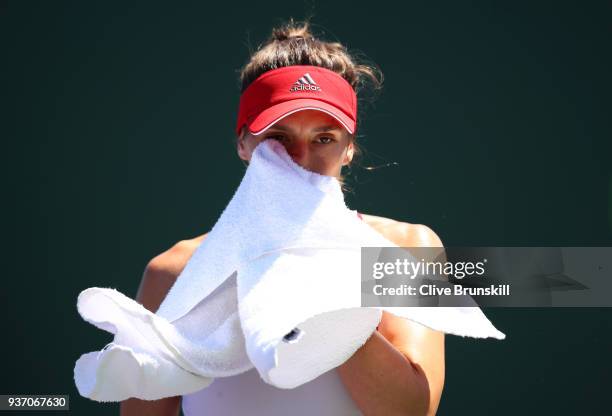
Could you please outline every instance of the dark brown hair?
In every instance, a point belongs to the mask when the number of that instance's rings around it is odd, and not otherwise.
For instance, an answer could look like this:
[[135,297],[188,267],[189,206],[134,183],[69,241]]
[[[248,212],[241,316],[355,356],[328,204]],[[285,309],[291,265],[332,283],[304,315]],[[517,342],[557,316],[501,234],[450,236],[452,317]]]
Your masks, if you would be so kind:
[[[269,38],[254,51],[252,51],[248,62],[240,70],[241,93],[245,90],[254,80],[267,71],[283,67],[295,65],[310,65],[323,67],[337,73],[349,82],[357,94],[358,100],[358,112],[362,113],[363,91],[376,92],[382,88],[383,80],[383,74],[375,64],[357,62],[357,58],[350,53],[345,46],[338,42],[331,42],[319,39],[312,33],[309,21],[295,22],[291,17],[288,22],[274,28]],[[362,156],[363,150],[357,143],[355,135],[351,135],[354,147],[353,164]],[[347,191],[345,178],[342,174],[339,180],[342,185],[343,191]],[[244,128],[240,137],[246,132]]]

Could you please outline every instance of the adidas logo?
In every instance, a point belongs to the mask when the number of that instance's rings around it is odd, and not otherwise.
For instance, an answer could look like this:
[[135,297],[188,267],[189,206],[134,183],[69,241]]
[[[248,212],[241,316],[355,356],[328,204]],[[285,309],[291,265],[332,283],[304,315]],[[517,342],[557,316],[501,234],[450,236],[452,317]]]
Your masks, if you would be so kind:
[[306,90],[315,91],[320,91],[321,89],[316,83],[313,79],[309,73],[306,73],[301,77],[294,83],[290,89],[290,92],[302,91]]

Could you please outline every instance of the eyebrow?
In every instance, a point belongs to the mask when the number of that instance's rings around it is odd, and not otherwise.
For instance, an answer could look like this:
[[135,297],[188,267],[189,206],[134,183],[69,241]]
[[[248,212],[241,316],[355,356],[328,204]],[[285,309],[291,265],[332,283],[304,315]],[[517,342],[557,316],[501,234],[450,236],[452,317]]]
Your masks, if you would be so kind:
[[[313,129],[314,132],[326,132],[336,130],[341,130],[340,126],[334,125],[326,125]],[[291,128],[284,126],[286,125],[282,125],[276,124],[278,125],[271,126],[270,129],[274,129],[283,131],[287,132],[292,130]]]

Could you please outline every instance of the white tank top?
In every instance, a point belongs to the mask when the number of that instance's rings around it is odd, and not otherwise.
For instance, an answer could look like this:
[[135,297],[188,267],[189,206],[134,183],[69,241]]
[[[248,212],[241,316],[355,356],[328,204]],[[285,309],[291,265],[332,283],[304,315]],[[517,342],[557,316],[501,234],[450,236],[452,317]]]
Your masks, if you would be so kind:
[[358,416],[363,415],[351,398],[335,368],[306,383],[293,389],[280,389],[266,383],[261,379],[256,369],[255,368],[236,376],[217,378],[209,386],[191,394],[182,396],[182,408],[184,416],[240,416],[244,415],[261,416],[289,415],[296,416]]
[[[298,416],[362,416],[361,412],[348,393],[335,368],[304,384],[293,389],[281,389],[268,384],[263,381],[254,367],[246,372],[235,376],[216,378],[209,386],[190,394],[182,396],[182,409],[184,416],[265,416],[287,415]],[[359,218],[363,219],[360,213],[355,211]]]

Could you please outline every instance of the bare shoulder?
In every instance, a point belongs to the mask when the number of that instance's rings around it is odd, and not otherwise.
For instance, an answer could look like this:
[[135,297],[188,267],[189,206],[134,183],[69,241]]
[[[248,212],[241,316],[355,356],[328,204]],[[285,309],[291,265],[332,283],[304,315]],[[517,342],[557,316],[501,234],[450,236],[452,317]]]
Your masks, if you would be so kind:
[[400,246],[407,247],[443,247],[442,241],[434,231],[429,227],[423,224],[417,224],[399,221],[385,217],[365,214],[361,213],[365,222],[379,232],[386,238]]
[[177,277],[181,272],[194,252],[204,239],[208,236],[208,232],[197,237],[189,239],[181,240],[176,243],[169,249],[154,257],[147,265],[147,270],[154,272],[162,272]]
[[167,294],[182,271],[195,250],[208,234],[206,233],[197,237],[179,241],[170,248],[162,253],[156,256],[148,262],[137,292],[136,299],[139,302],[148,310],[155,312]]

